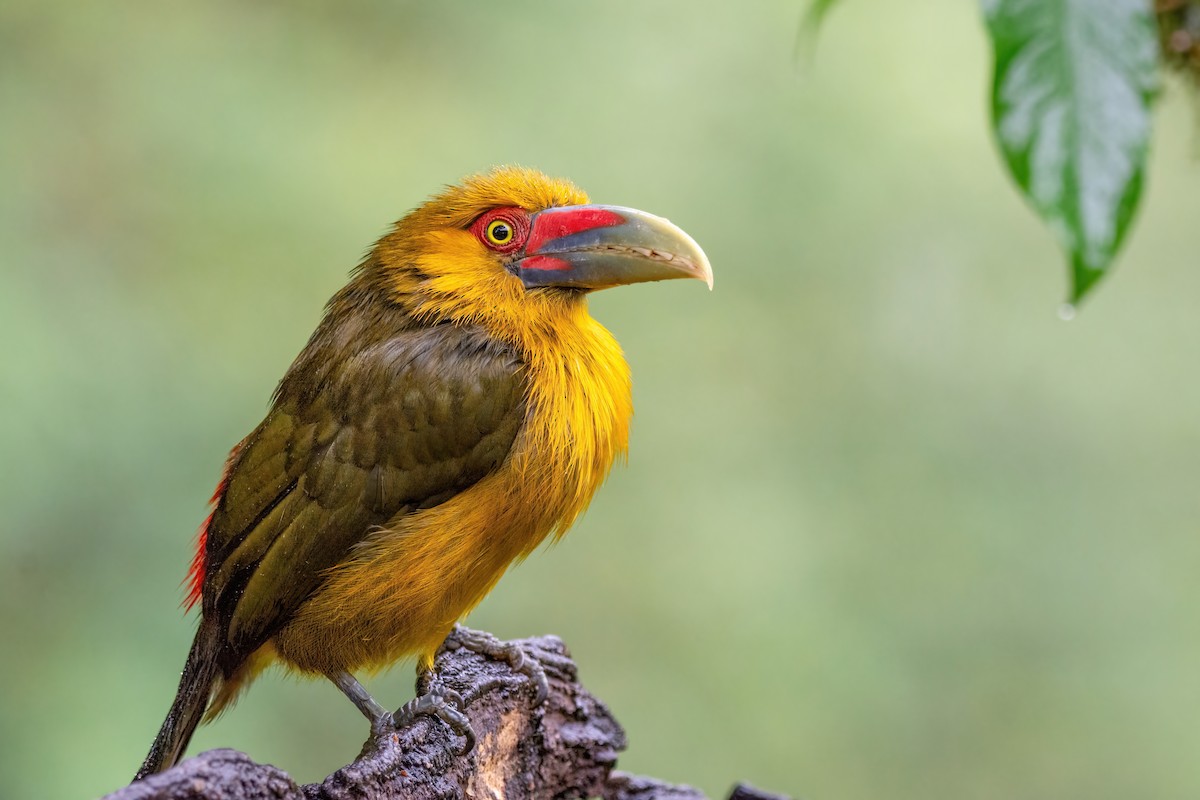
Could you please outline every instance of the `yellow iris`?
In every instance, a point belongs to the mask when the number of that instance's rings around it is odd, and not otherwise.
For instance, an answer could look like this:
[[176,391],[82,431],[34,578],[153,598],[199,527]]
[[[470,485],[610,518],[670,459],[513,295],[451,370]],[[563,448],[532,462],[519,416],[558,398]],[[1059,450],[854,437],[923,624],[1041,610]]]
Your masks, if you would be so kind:
[[512,240],[513,234],[513,230],[510,224],[503,220],[494,220],[487,225],[485,232],[488,241],[496,245],[503,245],[507,244]]

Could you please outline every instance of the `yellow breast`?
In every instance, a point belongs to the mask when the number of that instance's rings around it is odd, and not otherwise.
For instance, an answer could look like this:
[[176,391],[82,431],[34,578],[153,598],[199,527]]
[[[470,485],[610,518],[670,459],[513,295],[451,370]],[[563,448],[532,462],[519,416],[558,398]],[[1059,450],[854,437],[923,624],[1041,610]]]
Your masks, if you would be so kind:
[[560,536],[584,509],[616,460],[626,454],[632,408],[629,368],[614,337],[583,310],[577,325],[559,327],[553,339],[529,350],[529,420],[514,448],[511,467],[515,478],[521,482],[520,494],[524,500],[548,502],[555,506],[553,530]]

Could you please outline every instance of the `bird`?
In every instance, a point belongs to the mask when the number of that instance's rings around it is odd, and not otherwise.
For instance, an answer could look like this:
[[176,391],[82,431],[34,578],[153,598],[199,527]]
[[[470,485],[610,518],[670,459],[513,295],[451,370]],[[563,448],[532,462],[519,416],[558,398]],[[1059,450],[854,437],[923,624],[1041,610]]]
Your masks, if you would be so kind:
[[200,606],[199,620],[174,701],[135,780],[169,768],[180,759],[198,725],[221,714],[269,664],[332,680],[377,729],[419,713],[435,714],[470,734],[464,716],[437,683],[392,715],[368,694],[353,674],[415,657],[419,674],[429,677],[441,643],[496,584],[508,567],[572,526],[627,446],[632,412],[630,369],[616,340],[587,310],[589,292],[620,285],[679,278],[713,281],[709,259],[692,237],[666,219],[632,208],[595,204],[575,184],[525,167],[501,166],[451,184],[403,217],[372,247],[326,306],[318,326],[278,384],[264,420],[230,452],[190,567],[186,607]]

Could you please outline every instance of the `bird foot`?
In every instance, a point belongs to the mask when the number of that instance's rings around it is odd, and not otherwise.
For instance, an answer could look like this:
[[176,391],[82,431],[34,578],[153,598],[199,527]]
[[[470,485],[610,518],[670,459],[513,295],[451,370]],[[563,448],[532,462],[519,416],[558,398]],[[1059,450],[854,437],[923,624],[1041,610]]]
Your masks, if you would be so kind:
[[458,755],[467,755],[475,746],[475,735],[469,720],[465,714],[465,702],[459,693],[439,684],[434,676],[428,680],[421,682],[426,684],[423,691],[415,698],[402,706],[390,716],[393,727],[402,728],[412,724],[419,716],[431,716],[442,720],[457,734],[464,737],[465,743]]
[[[489,633],[457,625],[442,645],[445,650],[465,649],[491,659],[507,662],[513,671],[526,675],[534,687],[534,705],[541,705],[548,698],[549,686],[546,672],[538,661],[527,656],[518,643],[501,641]],[[503,683],[500,679],[475,688],[471,699]]]

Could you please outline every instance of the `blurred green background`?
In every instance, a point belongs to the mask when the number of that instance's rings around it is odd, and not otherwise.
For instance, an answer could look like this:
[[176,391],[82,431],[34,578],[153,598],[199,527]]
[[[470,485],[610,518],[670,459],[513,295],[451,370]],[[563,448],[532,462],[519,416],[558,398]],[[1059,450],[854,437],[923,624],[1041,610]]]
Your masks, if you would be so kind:
[[[587,684],[612,707],[631,737],[621,767],[723,793],[736,778],[811,799],[1200,797],[1200,422],[1200,332],[1194,108],[1177,85],[1161,101],[1147,198],[1119,267],[1070,324],[1056,318],[1067,275],[1052,239],[1007,182],[986,131],[988,52],[974,3],[843,2],[827,21],[813,67],[796,70],[791,52],[802,0],[732,4],[656,3],[169,2],[59,3],[7,0],[0,7],[0,471],[0,768],[7,798],[88,798],[123,785],[140,762],[173,694],[194,624],[177,607],[193,537],[227,450],[262,417],[269,394],[351,266],[388,224],[443,184],[496,163],[521,163],[573,178],[597,199],[669,215],[708,249],[717,290],[673,282],[597,294],[591,307],[628,350],[638,408],[630,457],[566,541],[513,571],[470,620],[505,637],[555,631],[569,643]],[[355,756],[366,729],[333,686],[269,675],[228,715],[199,733],[191,751],[230,745],[312,781]],[[407,664],[369,683],[394,706],[411,695]]]

